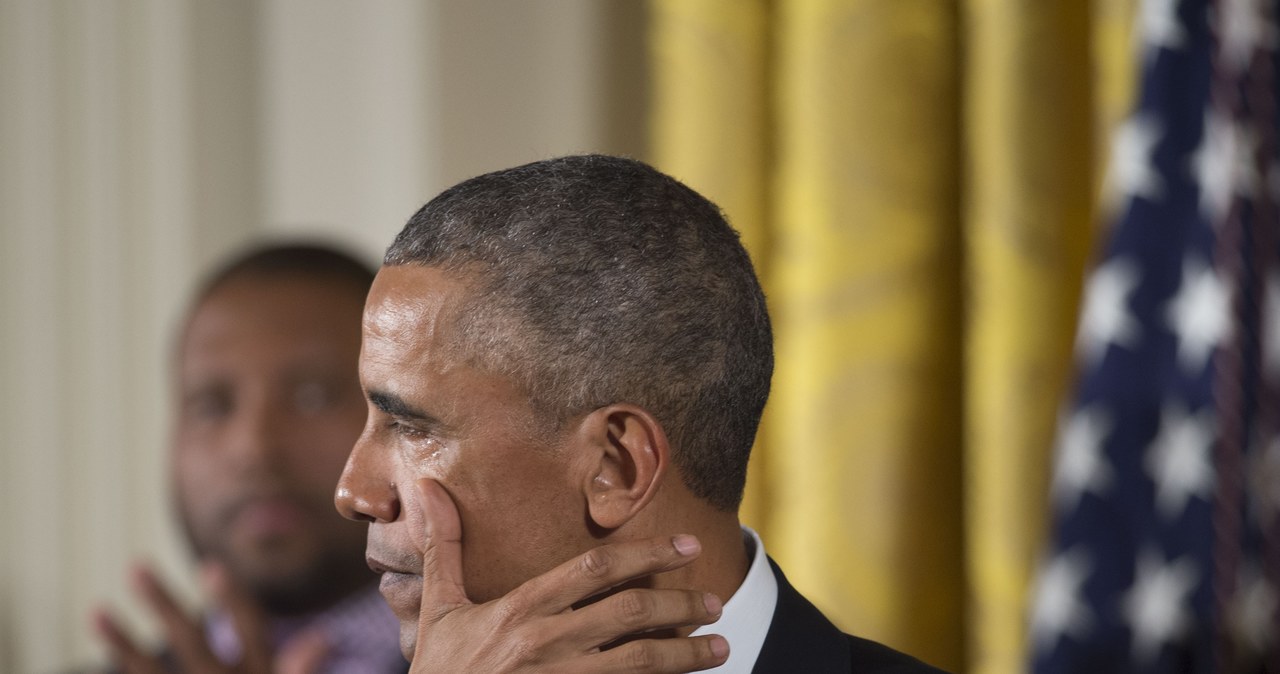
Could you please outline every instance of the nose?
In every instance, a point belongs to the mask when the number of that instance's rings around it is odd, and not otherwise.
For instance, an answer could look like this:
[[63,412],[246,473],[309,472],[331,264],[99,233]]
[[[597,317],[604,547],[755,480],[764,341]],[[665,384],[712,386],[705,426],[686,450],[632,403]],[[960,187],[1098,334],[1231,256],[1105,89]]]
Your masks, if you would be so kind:
[[232,420],[231,437],[227,447],[231,460],[243,470],[275,469],[287,442],[286,434],[287,421],[282,418],[284,412],[264,397],[244,401]]
[[340,514],[347,519],[366,522],[393,522],[399,517],[401,509],[397,491],[385,469],[384,462],[378,459],[379,453],[371,440],[371,430],[367,427],[351,451],[335,490],[335,505]]

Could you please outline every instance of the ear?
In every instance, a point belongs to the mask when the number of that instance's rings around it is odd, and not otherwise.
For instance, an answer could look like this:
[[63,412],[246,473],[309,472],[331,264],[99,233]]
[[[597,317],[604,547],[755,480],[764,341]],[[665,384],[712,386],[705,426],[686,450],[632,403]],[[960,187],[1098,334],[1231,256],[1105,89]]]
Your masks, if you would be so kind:
[[579,428],[589,464],[584,474],[583,492],[586,497],[588,517],[593,525],[604,530],[616,529],[630,520],[647,506],[659,488],[670,463],[670,447],[662,425],[647,411],[634,405],[616,404],[595,410],[586,417]]

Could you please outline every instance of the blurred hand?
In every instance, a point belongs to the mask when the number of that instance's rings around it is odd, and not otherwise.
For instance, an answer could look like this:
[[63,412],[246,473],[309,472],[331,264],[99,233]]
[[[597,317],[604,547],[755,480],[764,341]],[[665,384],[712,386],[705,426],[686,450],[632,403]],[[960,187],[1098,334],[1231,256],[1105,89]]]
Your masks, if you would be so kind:
[[[477,605],[468,600],[463,581],[460,516],[447,491],[436,481],[424,478],[416,484],[424,523],[422,597],[412,672],[640,672],[669,673],[694,671],[722,665],[728,654],[728,643],[719,635],[684,638],[644,638],[651,631],[710,624],[720,617],[721,601],[712,594],[685,590],[629,589],[575,609],[575,605],[627,582],[687,565],[700,554],[700,543],[692,536],[663,537],[595,548],[527,582],[500,599]],[[625,638],[626,642],[605,650],[601,648]]]
[[[319,632],[306,632],[291,639],[276,653],[271,649],[266,618],[248,595],[232,582],[222,567],[211,564],[202,569],[203,585],[212,602],[227,612],[242,645],[242,659],[231,667],[219,661],[208,642],[199,620],[187,614],[150,568],[140,565],[133,570],[133,588],[162,627],[171,661],[179,671],[190,674],[269,674],[310,674],[316,671],[329,648]],[[161,658],[140,648],[107,610],[99,608],[94,615],[94,629],[107,646],[114,664],[125,674],[160,674],[171,670]]]

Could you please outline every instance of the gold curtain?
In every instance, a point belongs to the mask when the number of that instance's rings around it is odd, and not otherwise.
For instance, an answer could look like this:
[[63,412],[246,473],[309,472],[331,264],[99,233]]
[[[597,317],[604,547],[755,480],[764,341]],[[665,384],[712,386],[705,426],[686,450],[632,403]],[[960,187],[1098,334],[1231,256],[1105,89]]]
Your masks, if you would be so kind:
[[796,585],[845,630],[885,642],[952,671],[1015,672],[1023,670],[1025,595],[1044,533],[1048,468],[1057,409],[1067,382],[1079,289],[1091,242],[1106,131],[1128,105],[1133,59],[1128,40],[1132,0],[962,0],[650,0],[650,40],[653,78],[652,157],[656,165],[718,201],[742,235],[762,274],[774,321],[778,362],[773,394],[753,459],[743,514]]

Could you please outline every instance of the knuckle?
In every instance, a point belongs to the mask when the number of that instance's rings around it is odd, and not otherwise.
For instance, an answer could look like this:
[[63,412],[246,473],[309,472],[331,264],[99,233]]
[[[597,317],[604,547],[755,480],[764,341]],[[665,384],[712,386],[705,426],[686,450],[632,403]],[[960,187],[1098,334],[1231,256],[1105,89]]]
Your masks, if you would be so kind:
[[627,591],[616,596],[618,604],[617,610],[620,621],[627,627],[635,628],[645,626],[652,618],[654,614],[654,604],[644,594],[634,591]]
[[523,612],[519,601],[512,597],[508,596],[493,603],[492,608],[492,619],[498,629],[508,628],[517,624]]
[[580,570],[585,577],[592,579],[602,579],[608,576],[612,566],[612,557],[602,548],[594,548],[585,553],[580,559],[579,566]]
[[623,659],[623,665],[627,671],[636,672],[645,672],[652,671],[660,665],[661,659],[657,651],[655,642],[646,640],[634,642],[628,645],[626,654]]
[[541,643],[534,635],[522,634],[513,635],[509,642],[509,659],[512,664],[522,666],[537,662],[541,656]]
[[670,561],[675,554],[673,547],[669,539],[664,539],[653,540],[646,548],[650,563],[659,564],[664,564]]

